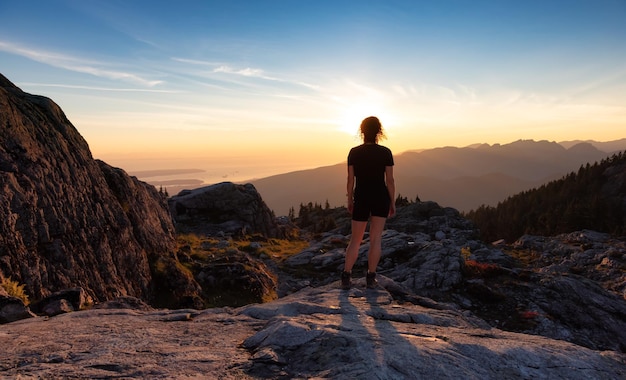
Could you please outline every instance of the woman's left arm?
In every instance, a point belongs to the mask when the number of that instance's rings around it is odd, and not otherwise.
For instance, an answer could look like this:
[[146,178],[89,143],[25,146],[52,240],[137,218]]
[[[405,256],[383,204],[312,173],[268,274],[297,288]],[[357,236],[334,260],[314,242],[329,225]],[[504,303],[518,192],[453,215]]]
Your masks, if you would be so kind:
[[354,202],[353,198],[354,192],[355,177],[354,170],[354,166],[349,164],[348,168],[347,185],[346,191],[347,189],[347,207],[350,214],[352,214],[353,210]]

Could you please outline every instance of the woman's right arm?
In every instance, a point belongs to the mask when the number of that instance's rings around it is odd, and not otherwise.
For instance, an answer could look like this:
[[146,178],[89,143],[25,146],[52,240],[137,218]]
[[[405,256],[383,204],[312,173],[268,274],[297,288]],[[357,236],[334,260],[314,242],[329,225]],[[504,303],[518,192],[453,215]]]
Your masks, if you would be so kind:
[[393,171],[393,166],[386,166],[385,171],[385,180],[391,202],[390,203],[389,213],[388,218],[394,215],[396,210],[395,207],[395,181]]

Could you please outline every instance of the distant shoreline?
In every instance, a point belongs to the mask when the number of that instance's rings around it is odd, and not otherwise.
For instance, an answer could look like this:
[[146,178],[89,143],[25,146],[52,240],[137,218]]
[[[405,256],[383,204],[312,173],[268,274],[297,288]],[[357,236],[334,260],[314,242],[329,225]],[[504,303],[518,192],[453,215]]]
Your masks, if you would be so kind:
[[172,180],[149,181],[144,181],[156,186],[200,186],[204,184],[204,181],[199,179],[174,179]]
[[197,173],[202,173],[207,171],[201,169],[160,169],[156,170],[148,170],[129,172],[128,175],[135,176],[139,178],[146,178],[162,176],[166,176],[186,174]]

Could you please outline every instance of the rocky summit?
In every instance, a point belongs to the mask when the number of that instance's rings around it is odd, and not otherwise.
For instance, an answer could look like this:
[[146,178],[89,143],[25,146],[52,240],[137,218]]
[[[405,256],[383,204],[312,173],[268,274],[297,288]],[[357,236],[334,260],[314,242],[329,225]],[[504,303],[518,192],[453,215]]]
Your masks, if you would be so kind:
[[[272,265],[265,253],[249,253],[278,274],[278,300],[235,308],[185,309],[155,309],[137,299],[125,297],[97,304],[89,310],[59,314],[51,318],[35,317],[3,325],[0,342],[7,349],[0,354],[0,374],[8,377],[147,378],[284,379],[452,379],[622,379],[626,374],[625,338],[626,324],[626,303],[620,293],[623,288],[615,285],[621,274],[603,270],[623,266],[626,242],[592,231],[580,231],[551,238],[524,236],[511,247],[486,245],[475,239],[476,230],[454,210],[430,203],[405,206],[399,218],[389,223],[399,230],[385,230],[378,289],[367,289],[363,276],[356,273],[364,269],[369,241],[364,241],[352,288],[341,291],[337,278],[348,236],[332,231],[315,236],[308,247]],[[253,246],[259,251],[271,241],[262,241]]]
[[376,379],[626,379],[626,239],[585,229],[551,237],[524,235],[511,245],[482,242],[476,226],[453,209],[427,201],[405,202],[387,223],[376,289],[366,289],[364,276],[369,240],[366,236],[353,272],[353,287],[342,291],[338,281],[349,237],[349,218],[344,208],[309,207],[307,229],[296,227],[297,221],[275,218],[253,186],[224,183],[181,193],[168,200],[156,189],[92,157],[86,143],[52,100],[25,93],[0,75],[0,324],[0,378],[49,378]]

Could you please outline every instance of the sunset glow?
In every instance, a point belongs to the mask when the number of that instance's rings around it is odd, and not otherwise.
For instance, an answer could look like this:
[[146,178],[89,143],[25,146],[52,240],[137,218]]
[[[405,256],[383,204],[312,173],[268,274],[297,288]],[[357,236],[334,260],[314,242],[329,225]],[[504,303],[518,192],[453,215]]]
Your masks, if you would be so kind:
[[95,157],[129,170],[193,167],[217,172],[209,181],[221,178],[241,179],[344,162],[349,148],[359,143],[358,129],[361,119],[371,115],[379,116],[388,137],[383,143],[397,153],[408,150],[487,143],[506,143],[520,139],[609,141],[626,137],[626,3],[622,1],[535,1],[513,2],[475,1],[296,2],[290,1],[166,1],[8,1],[0,3],[0,72],[24,91],[53,98],[87,141]]

